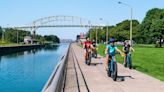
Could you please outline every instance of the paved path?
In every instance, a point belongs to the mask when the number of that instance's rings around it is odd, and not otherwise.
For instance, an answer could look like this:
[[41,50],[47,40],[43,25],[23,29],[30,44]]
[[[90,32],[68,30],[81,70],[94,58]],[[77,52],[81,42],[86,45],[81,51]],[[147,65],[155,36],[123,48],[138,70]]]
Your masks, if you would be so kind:
[[[84,60],[83,53],[84,55],[84,50],[75,44],[72,44],[71,48],[70,53],[73,52],[73,54],[68,58],[72,57],[74,59],[69,59],[67,69],[66,81],[65,92],[77,92],[79,91],[84,92],[88,92],[88,90],[91,92],[164,92],[164,82],[162,82],[154,78],[142,73],[135,70],[130,70],[126,68],[125,68],[120,64],[118,64],[118,75],[119,77],[117,82],[114,82],[111,78],[107,77],[107,76],[106,72],[104,68],[104,64],[105,58],[104,58],[100,56],[99,55],[97,59],[92,58],[93,63],[89,66],[84,64]],[[118,80],[122,78],[124,78],[124,81]],[[78,63],[80,65],[80,69],[78,65]],[[81,68],[81,72],[80,70]],[[77,74],[77,78],[76,76]]]

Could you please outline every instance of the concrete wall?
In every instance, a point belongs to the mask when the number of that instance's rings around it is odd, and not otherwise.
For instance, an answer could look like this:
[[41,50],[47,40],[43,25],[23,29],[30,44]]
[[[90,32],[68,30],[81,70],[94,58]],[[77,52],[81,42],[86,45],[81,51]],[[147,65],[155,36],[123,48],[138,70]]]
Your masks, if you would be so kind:
[[3,55],[13,53],[24,51],[33,49],[38,48],[44,47],[44,45],[28,45],[26,46],[10,46],[0,47],[0,55]]

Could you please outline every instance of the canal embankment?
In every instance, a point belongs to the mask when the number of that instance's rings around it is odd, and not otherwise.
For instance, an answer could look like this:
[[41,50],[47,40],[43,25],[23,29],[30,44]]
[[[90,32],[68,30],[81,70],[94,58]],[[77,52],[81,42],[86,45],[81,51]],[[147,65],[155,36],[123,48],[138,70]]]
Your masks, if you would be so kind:
[[46,45],[22,45],[20,46],[1,46],[0,49],[0,55],[4,55],[12,53],[20,52],[29,50],[41,48],[45,46]]

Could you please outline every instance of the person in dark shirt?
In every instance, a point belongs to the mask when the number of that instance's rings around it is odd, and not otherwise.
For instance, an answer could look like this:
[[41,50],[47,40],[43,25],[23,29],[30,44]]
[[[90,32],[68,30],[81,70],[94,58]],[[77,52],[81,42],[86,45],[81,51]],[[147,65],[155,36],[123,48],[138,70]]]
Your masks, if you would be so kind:
[[93,48],[94,47],[96,47],[96,42],[94,38],[92,41]]
[[124,45],[122,51],[123,51],[125,55],[124,59],[124,63],[122,64],[125,64],[126,58],[127,55],[130,54],[131,50],[132,51],[134,52],[135,50],[131,47],[129,43],[124,42]]

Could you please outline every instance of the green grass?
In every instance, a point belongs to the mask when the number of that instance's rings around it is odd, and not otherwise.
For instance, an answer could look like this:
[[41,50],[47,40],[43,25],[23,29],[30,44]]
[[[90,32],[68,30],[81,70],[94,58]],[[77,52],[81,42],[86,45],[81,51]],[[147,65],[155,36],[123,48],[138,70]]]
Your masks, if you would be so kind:
[[[28,45],[28,44],[18,43],[20,44],[7,42],[1,42],[0,40],[0,46],[24,46]],[[30,45],[31,44],[29,44],[29,45]]]
[[[135,51],[136,52],[132,53],[132,55],[133,67],[137,70],[147,74],[156,78],[162,81],[164,81],[164,48],[154,48],[153,45],[137,45],[134,47]],[[98,53],[103,56],[105,56],[104,52],[105,48],[105,45],[100,44],[98,48]],[[123,59],[120,55],[116,55],[117,59],[118,62],[122,64],[123,63]],[[119,49],[122,50],[122,46],[118,46]]]
[[98,54],[100,54],[100,55],[105,57],[105,51],[106,45],[100,44],[99,43],[98,50]]

